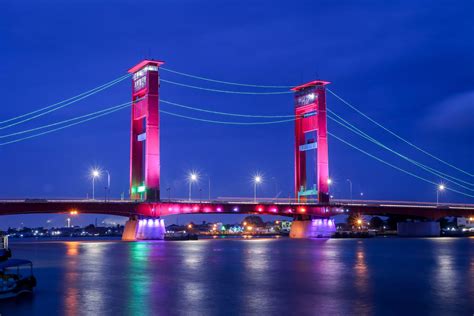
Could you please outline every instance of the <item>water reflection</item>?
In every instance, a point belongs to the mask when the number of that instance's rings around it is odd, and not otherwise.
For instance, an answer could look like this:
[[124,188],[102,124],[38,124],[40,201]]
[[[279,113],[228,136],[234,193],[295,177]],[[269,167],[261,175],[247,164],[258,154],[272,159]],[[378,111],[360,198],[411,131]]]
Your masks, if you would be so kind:
[[474,309],[474,239],[380,239],[375,238],[366,240],[331,239],[327,240],[254,239],[250,240],[204,240],[184,242],[142,242],[134,243],[112,242],[41,242],[21,243],[14,245],[15,256],[34,259],[38,288],[31,303],[5,307],[0,304],[0,312],[6,315],[135,315],[250,314],[265,315],[290,314],[311,315],[406,314],[443,314],[470,315]]
[[436,265],[433,270],[433,278],[436,285],[434,288],[435,293],[442,304],[455,304],[458,293],[457,292],[458,283],[458,277],[454,267],[456,266],[455,259],[450,246],[453,240],[454,239],[449,238],[436,239],[437,248],[434,248]]
[[66,254],[69,256],[77,256],[79,253],[79,247],[80,243],[76,241],[68,241],[70,242],[65,242],[67,251]]
[[360,315],[372,314],[371,309],[372,303],[370,297],[371,293],[370,288],[370,278],[369,271],[367,263],[365,245],[363,241],[358,241],[357,243],[355,255],[356,257],[355,263],[353,269],[355,280],[355,287],[358,294],[359,299],[355,300],[354,310],[355,314]]
[[152,274],[148,271],[148,267],[150,252],[150,247],[151,243],[145,242],[133,242],[128,244],[129,247],[128,262],[129,269],[125,278],[128,280],[129,294],[127,295],[128,301],[127,307],[132,315],[138,311],[143,315],[147,315],[151,310],[149,302],[152,296],[150,294],[150,287],[152,278]]
[[65,242],[66,248],[66,254],[68,258],[66,262],[65,279],[65,290],[64,315],[79,315],[79,290],[78,286],[79,278],[79,274],[76,268],[80,259],[76,256],[79,254],[79,242]]

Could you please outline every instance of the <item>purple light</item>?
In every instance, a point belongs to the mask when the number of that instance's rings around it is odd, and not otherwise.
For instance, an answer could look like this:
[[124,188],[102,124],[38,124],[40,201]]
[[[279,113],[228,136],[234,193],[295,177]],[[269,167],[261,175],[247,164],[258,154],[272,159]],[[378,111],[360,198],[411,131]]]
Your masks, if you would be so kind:
[[217,212],[221,212],[222,210],[219,206],[217,209]]
[[238,212],[239,208],[238,210],[238,207],[234,207],[233,210],[234,212]]

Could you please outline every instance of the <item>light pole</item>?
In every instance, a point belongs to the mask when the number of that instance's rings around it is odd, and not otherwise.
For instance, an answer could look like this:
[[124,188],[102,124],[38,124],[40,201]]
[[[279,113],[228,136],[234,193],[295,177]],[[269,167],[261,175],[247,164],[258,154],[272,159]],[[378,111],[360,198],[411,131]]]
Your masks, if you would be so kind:
[[191,201],[191,197],[192,185],[193,182],[197,181],[198,177],[196,173],[191,173],[189,176],[189,201]]
[[95,198],[95,179],[99,177],[100,175],[100,174],[99,170],[95,169],[91,171],[92,183],[92,200],[96,199]]
[[254,177],[254,203],[258,202],[257,201],[257,184],[261,183],[262,181],[262,177],[258,175]]
[[436,192],[436,196],[437,198],[436,205],[440,204],[439,203],[439,192],[441,192],[445,190],[445,186],[442,184],[440,184],[437,189]]
[[[332,179],[331,178],[327,178],[328,189],[330,187],[332,183]],[[330,199],[334,198],[333,197],[333,195],[330,195]]]
[[105,170],[105,171],[107,174],[107,184],[105,200],[106,202],[108,197],[110,200],[110,184],[111,178],[110,174],[108,170]]
[[210,202],[211,200],[211,182],[210,175],[206,174],[206,175],[208,178],[208,198]]
[[350,200],[352,203],[352,181],[350,179],[346,179],[346,181],[348,181],[350,185]]

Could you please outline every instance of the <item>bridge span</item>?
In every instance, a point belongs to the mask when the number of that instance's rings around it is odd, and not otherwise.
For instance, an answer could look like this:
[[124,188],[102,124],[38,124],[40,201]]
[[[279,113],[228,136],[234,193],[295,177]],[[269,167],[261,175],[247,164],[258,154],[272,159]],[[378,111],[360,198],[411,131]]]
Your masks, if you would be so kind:
[[353,200],[332,200],[328,203],[298,203],[282,199],[274,200],[263,200],[258,202],[242,200],[222,200],[204,201],[170,200],[157,202],[126,200],[109,200],[105,201],[93,200],[69,199],[60,200],[56,199],[19,199],[15,200],[0,200],[0,215],[34,214],[51,213],[68,214],[75,212],[82,214],[103,214],[142,218],[155,218],[172,215],[189,214],[249,214],[276,215],[297,218],[306,217],[327,218],[337,215],[355,213],[366,215],[398,215],[435,220],[448,216],[457,216],[470,217],[474,216],[474,204],[443,204],[416,202]]

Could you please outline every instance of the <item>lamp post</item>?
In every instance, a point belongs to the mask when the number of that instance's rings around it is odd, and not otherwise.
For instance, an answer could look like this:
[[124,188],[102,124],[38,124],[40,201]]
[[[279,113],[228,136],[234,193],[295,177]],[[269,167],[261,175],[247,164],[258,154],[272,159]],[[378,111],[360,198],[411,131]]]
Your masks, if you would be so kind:
[[92,200],[96,199],[95,198],[95,179],[99,177],[100,175],[100,174],[99,170],[95,169],[91,171],[92,183]]
[[352,181],[350,179],[346,179],[346,181],[348,181],[350,185],[350,200],[352,203]]
[[189,201],[191,201],[191,197],[192,185],[193,182],[197,181],[198,177],[196,173],[191,173],[189,176]]
[[107,199],[110,199],[110,184],[111,178],[110,174],[108,170],[105,170],[105,171],[107,174],[107,185],[105,195],[105,200],[107,203]]
[[441,184],[440,184],[437,189],[436,192],[436,196],[437,200],[436,201],[436,205],[440,204],[439,203],[439,192],[441,192],[445,190],[445,185]]
[[211,182],[210,175],[206,174],[206,175],[208,178],[208,200],[211,201]]
[[262,177],[258,175],[254,177],[254,203],[258,202],[257,201],[257,184],[261,183],[262,181]]

